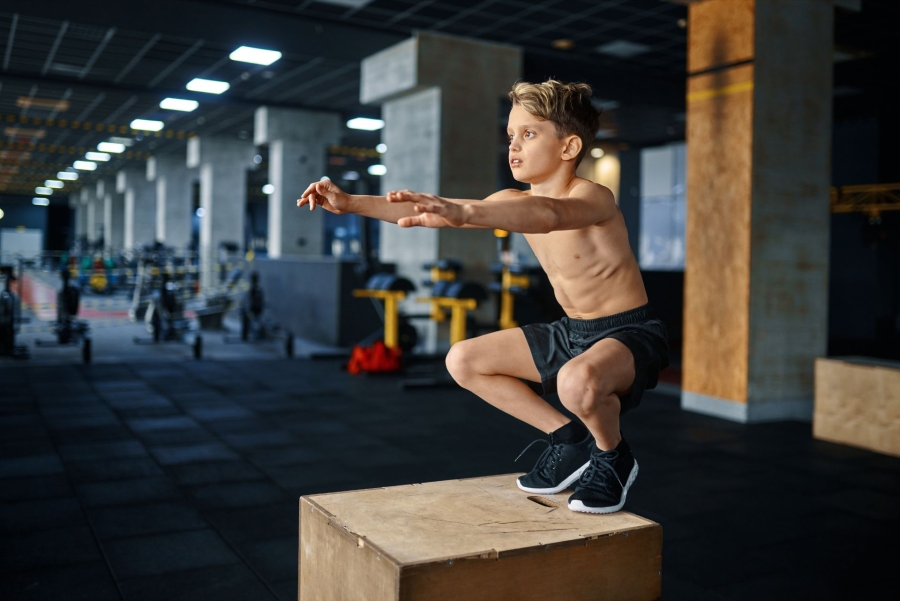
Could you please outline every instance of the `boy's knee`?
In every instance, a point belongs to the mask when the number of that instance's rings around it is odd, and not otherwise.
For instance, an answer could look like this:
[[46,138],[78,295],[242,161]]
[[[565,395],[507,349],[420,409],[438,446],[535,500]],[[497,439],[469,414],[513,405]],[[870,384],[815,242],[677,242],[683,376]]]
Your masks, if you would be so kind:
[[446,366],[449,372],[456,382],[462,385],[477,373],[473,354],[466,341],[460,341],[453,345],[450,349],[445,360]]
[[557,377],[557,390],[561,403],[578,416],[585,416],[596,412],[604,404],[612,401],[611,393],[602,376],[590,366],[570,363],[562,368]]

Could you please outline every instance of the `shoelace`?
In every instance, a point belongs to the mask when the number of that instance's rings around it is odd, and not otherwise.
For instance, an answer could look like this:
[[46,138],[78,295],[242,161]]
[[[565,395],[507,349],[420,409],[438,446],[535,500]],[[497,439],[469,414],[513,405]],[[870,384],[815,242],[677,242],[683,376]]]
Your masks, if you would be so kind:
[[561,455],[561,444],[554,445],[550,441],[543,439],[538,439],[531,442],[519,455],[515,460],[516,462],[534,445],[540,443],[546,444],[547,447],[538,459],[536,466],[540,475],[547,477],[551,475],[552,466],[556,464],[560,459]]
[[620,487],[620,489],[624,489],[624,486],[611,462],[618,457],[618,451],[613,450],[601,453],[595,453],[591,455],[590,463],[582,474],[578,486],[601,492],[611,493],[610,487],[611,481],[608,474],[611,474]]

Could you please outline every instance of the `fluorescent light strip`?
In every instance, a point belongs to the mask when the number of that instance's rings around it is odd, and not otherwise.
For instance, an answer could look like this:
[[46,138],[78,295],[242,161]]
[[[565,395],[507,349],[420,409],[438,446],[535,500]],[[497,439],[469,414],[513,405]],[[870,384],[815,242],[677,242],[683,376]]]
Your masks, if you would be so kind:
[[35,187],[35,194],[40,195],[50,195],[54,192],[51,188],[38,186],[40,187]]
[[111,156],[110,154],[103,152],[88,152],[84,155],[87,160],[101,162],[106,162],[110,160]]
[[92,171],[96,170],[97,166],[96,162],[78,160],[73,163],[73,167],[78,170],[85,171]]
[[32,201],[33,205],[40,206],[49,206],[50,202],[48,198],[44,197],[36,197],[32,199]]
[[134,119],[130,124],[131,129],[135,130],[150,131],[160,131],[164,126],[163,121],[142,119]]
[[110,153],[116,153],[116,154],[124,152],[127,147],[123,144],[111,142],[102,142],[98,144],[97,149],[100,151]]
[[186,86],[188,90],[213,94],[220,94],[226,91],[230,88],[230,84],[226,82],[199,78],[195,78],[189,82]]
[[184,112],[190,112],[198,108],[199,102],[194,100],[173,98],[166,98],[160,102],[160,108],[168,110],[172,110]]
[[282,53],[277,51],[256,48],[245,46],[241,46],[230,54],[229,57],[231,60],[267,66],[282,58]]
[[70,181],[74,181],[78,179],[78,174],[74,172],[64,171],[66,172],[59,172],[57,175],[58,179],[63,180]]
[[47,188],[60,189],[64,187],[64,182],[57,180],[46,180],[44,184]]
[[353,129],[371,131],[379,130],[383,128],[385,123],[380,119],[374,119],[362,117],[357,117],[346,122],[347,127]]

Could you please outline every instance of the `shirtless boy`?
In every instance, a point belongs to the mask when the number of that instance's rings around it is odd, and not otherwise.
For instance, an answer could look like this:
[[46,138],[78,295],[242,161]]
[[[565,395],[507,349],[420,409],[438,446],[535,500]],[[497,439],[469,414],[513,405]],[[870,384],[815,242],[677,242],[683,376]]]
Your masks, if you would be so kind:
[[[450,199],[408,191],[392,191],[385,197],[347,195],[330,181],[313,182],[298,201],[298,206],[321,207],[334,213],[354,213],[396,223],[401,227],[457,227],[501,229],[524,234],[548,276],[566,316],[552,324],[536,324],[500,331],[457,343],[450,350],[446,362],[451,375],[461,385],[494,406],[548,434],[548,446],[532,470],[516,480],[520,489],[530,493],[553,494],[575,485],[567,506],[572,510],[591,513],[609,513],[621,509],[639,468],[619,429],[619,416],[638,405],[645,390],[656,387],[659,371],[669,363],[665,325],[653,317],[637,263],[629,245],[623,217],[609,188],[575,176],[575,169],[585,155],[599,128],[599,115],[590,102],[591,88],[584,84],[565,84],[552,80],[540,84],[516,83],[508,95],[513,103],[508,122],[509,164],[516,181],[530,184],[530,191],[504,190],[479,200]],[[572,420],[542,399],[523,380],[541,383],[544,394],[556,391],[562,404],[579,419]]]

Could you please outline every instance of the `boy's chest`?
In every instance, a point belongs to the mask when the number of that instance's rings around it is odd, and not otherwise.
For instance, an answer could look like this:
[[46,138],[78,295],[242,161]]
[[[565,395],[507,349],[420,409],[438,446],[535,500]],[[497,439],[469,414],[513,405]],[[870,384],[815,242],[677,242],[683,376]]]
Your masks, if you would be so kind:
[[575,275],[589,266],[595,267],[598,256],[598,248],[601,241],[598,237],[600,233],[591,231],[596,228],[581,230],[552,232],[547,234],[526,234],[525,236],[541,265],[549,275],[559,274],[566,276]]

